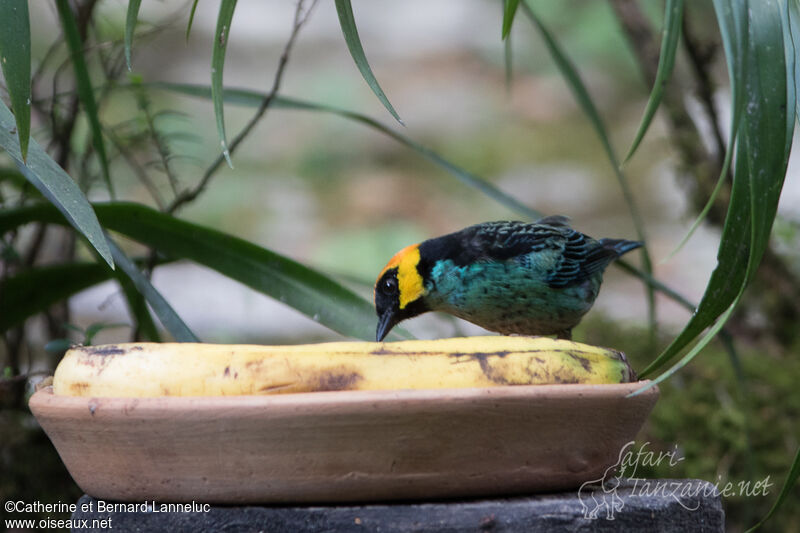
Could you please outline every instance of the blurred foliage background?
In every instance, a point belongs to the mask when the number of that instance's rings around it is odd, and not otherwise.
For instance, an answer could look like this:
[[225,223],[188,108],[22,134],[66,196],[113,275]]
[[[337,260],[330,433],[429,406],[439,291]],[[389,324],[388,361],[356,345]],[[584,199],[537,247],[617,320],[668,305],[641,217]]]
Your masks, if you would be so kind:
[[[319,2],[300,29],[283,71],[279,94],[362,113],[407,136],[543,214],[568,214],[574,227],[596,237],[636,238],[636,231],[604,148],[530,21],[520,11],[510,35],[513,69],[508,80],[502,39],[503,2],[442,0],[435,2],[355,2],[353,8],[370,66],[406,126],[399,126],[365,84],[347,49],[333,2]],[[462,183],[414,150],[366,125],[331,114],[271,107],[233,154],[234,169],[222,164],[199,195],[174,210],[179,218],[225,232],[316,268],[369,299],[375,275],[395,251],[408,244],[480,221],[521,218],[519,214]],[[649,476],[701,478],[720,483],[771,478],[775,486],[766,498],[730,498],[725,502],[729,531],[742,531],[767,513],[788,473],[800,441],[800,401],[794,391],[800,372],[800,233],[800,162],[790,159],[772,238],[759,272],[726,329],[735,342],[735,356],[714,340],[693,363],[661,385],[663,395],[639,439],[654,449],[677,449],[685,459],[677,467],[652,469]],[[125,66],[124,47],[127,1],[70,1],[96,95],[116,198],[166,209],[177,194],[194,188],[220,149],[212,102],[149,85],[163,81],[208,86],[218,7],[199,3],[188,39],[185,31],[192,3],[143,2],[133,42],[131,73]],[[724,188],[705,222],[677,254],[670,256],[707,200],[719,173],[731,119],[726,65],[712,2],[688,2],[675,68],[663,106],[638,151],[624,168],[643,219],[656,278],[696,305],[714,268],[730,188]],[[93,286],[8,329],[0,353],[2,407],[0,413],[0,499],[70,501],[80,494],[24,404],[34,382],[53,371],[66,342],[118,342],[142,337],[118,283],[110,281]],[[610,140],[621,158],[637,131],[656,66],[665,7],[660,1],[531,2],[577,68],[607,126]],[[152,283],[203,342],[294,343],[341,339],[340,335],[276,300],[194,262],[173,261],[152,270]],[[51,2],[31,2],[30,9],[33,76],[32,135],[96,202],[111,198],[92,142],[91,127],[74,92],[75,79],[58,12]],[[574,332],[577,340],[623,349],[641,371],[688,321],[691,312],[660,293],[655,296],[659,330],[654,340],[648,325],[644,284],[619,269],[610,269],[594,309]],[[227,40],[224,85],[269,92],[297,14],[295,1],[238,2]],[[2,275],[94,257],[69,228],[30,223],[4,235]],[[406,329],[422,339],[481,332],[479,328],[453,319],[428,315],[410,321]],[[12,209],[36,199],[36,191],[15,181],[12,160],[0,153],[0,209]],[[778,531],[800,530],[800,489],[794,487],[780,512],[764,528]],[[225,122],[229,140],[252,119],[254,108],[226,103]],[[156,257],[140,244],[118,238],[125,252],[152,267]]]

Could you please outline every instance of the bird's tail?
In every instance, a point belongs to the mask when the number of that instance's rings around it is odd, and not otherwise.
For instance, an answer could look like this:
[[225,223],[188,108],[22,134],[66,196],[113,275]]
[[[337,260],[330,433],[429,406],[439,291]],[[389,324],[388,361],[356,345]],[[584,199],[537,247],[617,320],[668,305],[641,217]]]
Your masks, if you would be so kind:
[[582,268],[588,275],[599,271],[603,271],[610,263],[626,253],[643,245],[642,242],[619,239],[615,239],[603,238],[598,241],[600,245],[595,247],[588,253]]
[[643,246],[643,243],[638,241],[632,241],[621,239],[616,239],[604,238],[599,240],[603,248],[610,251],[613,251],[616,255],[618,257],[628,252]]

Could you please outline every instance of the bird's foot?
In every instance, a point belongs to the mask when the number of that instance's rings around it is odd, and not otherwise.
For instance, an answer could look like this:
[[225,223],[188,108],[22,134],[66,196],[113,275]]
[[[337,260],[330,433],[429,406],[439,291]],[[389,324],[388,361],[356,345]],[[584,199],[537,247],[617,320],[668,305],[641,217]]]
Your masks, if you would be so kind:
[[567,340],[572,340],[572,334],[571,329],[567,329],[562,331],[558,333],[557,334],[556,338],[558,339]]

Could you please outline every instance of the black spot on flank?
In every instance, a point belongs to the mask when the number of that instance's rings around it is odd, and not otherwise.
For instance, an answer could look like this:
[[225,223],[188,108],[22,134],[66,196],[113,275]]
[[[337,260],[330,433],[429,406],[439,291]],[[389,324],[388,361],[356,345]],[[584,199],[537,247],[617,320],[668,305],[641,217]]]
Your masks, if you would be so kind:
[[229,377],[230,375],[230,366],[226,366],[224,371],[224,375],[225,377]]

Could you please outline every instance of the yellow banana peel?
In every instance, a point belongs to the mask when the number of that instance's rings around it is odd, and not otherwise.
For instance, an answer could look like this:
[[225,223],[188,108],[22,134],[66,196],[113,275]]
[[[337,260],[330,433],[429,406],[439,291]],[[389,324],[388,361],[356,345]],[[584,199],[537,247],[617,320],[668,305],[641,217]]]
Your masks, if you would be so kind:
[[543,337],[505,336],[486,336],[382,343],[366,342],[341,342],[286,346],[227,345],[179,343],[134,343],[70,348],[56,370],[53,381],[54,394],[67,396],[122,397],[257,395],[339,390],[377,390],[430,389],[566,383],[597,384],[635,382],[636,376],[622,353],[610,349]]

